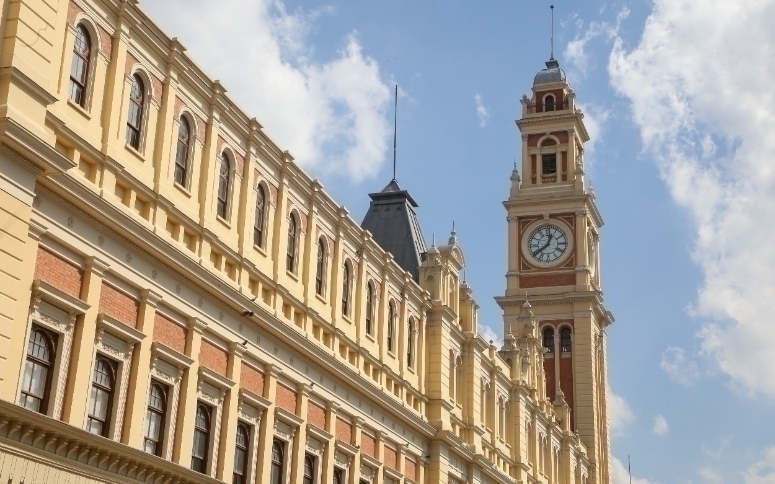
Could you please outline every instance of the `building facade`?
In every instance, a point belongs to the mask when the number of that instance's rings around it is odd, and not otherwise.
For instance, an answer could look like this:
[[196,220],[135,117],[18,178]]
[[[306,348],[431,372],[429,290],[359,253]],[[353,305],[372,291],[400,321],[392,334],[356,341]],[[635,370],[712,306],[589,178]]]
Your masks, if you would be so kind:
[[534,79],[532,98],[522,99],[522,181],[515,166],[506,207],[509,227],[507,289],[497,300],[503,309],[504,343],[500,349],[478,335],[477,305],[470,287],[459,277],[465,258],[454,231],[445,245],[426,247],[415,211],[417,202],[393,180],[372,198],[365,220],[359,225],[265,133],[261,124],[232,103],[224,88],[192,62],[181,43],[160,30],[134,0],[0,0],[3,50],[0,54],[0,472],[2,483],[142,483],[400,484],[610,483],[604,328],[614,320],[601,302],[598,239],[602,221],[583,179],[583,144],[588,138],[573,92],[555,60]]

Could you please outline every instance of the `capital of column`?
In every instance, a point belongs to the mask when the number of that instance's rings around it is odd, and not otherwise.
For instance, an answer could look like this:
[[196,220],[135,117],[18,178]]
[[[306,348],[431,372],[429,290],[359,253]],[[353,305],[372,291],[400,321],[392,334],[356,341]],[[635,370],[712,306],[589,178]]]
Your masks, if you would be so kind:
[[87,271],[99,277],[103,277],[105,272],[109,269],[109,264],[94,256],[90,256],[85,259],[85,265]]
[[156,292],[151,289],[143,289],[140,294],[141,298],[141,302],[146,304],[155,308],[157,307],[159,302],[163,299],[163,295]]
[[203,335],[204,330],[207,326],[207,322],[197,317],[189,317],[188,320],[188,327],[199,335]]

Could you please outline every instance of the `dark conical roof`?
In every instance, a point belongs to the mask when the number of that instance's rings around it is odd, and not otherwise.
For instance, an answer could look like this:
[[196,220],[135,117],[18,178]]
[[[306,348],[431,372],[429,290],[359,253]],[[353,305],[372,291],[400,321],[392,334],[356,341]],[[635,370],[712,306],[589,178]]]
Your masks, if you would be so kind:
[[361,227],[371,232],[375,241],[386,251],[391,253],[398,264],[412,275],[417,281],[422,254],[426,252],[426,247],[415,209],[418,205],[408,192],[400,188],[397,182],[394,178],[381,192],[369,194],[371,203],[362,223]]

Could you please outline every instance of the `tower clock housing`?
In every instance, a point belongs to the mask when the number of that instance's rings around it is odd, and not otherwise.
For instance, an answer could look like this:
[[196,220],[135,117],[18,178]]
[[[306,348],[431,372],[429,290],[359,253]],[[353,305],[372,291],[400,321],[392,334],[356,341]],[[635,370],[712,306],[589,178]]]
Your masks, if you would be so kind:
[[504,201],[508,224],[508,266],[505,295],[496,299],[503,310],[505,338],[519,338],[523,319],[519,317],[526,302],[535,316],[538,334],[544,349],[543,361],[547,401],[569,405],[571,432],[578,434],[585,445],[593,468],[589,482],[610,483],[610,443],[607,398],[605,328],[613,322],[613,316],[603,307],[599,265],[599,236],[603,221],[596,205],[594,192],[584,182],[584,143],[589,140],[582,112],[575,106],[575,95],[556,59],[550,59],[535,77],[531,97],[523,96],[521,103],[522,113],[516,124],[521,136],[521,171],[515,163],[508,200]]

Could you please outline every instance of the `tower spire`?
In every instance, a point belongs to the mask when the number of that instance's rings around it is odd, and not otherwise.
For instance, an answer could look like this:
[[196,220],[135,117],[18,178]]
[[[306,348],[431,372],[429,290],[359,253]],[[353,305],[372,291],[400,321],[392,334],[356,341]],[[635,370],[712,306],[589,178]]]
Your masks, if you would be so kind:
[[393,181],[397,180],[396,179],[396,163],[397,141],[397,105],[398,87],[396,83],[395,90],[394,115],[394,145],[393,168]]
[[554,6],[550,4],[551,14],[551,28],[550,49],[550,60],[554,60],[553,53],[553,44],[554,22]]

